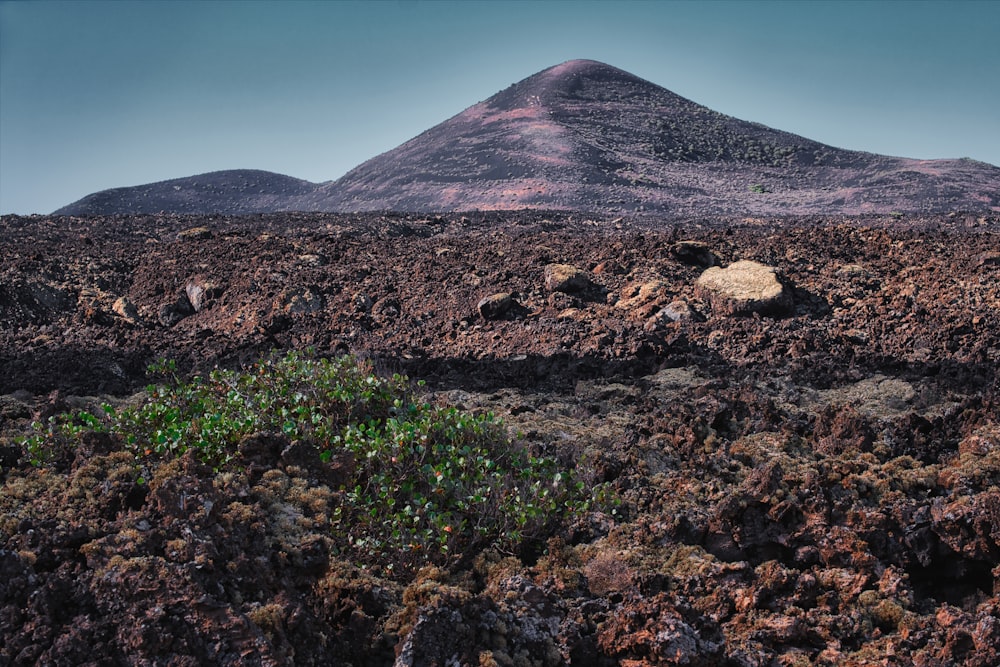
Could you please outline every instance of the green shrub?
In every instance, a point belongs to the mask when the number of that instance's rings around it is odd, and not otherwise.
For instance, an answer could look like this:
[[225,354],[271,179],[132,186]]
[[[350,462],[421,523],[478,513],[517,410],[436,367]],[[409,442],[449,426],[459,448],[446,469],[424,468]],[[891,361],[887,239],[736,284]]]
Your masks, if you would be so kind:
[[152,371],[168,377],[167,384],[147,386],[148,399],[139,406],[116,412],[106,405],[112,432],[121,436],[127,447],[141,456],[175,456],[193,449],[202,461],[217,466],[224,465],[236,455],[238,445],[247,436],[262,432],[281,433],[290,439],[307,441],[321,447],[332,440],[347,424],[383,419],[407,391],[409,381],[404,377],[381,378],[353,358],[317,359],[291,351],[283,357],[270,357],[257,362],[246,372],[215,370],[206,378],[197,376],[188,382],[179,381],[173,362],[162,361],[151,367]]
[[55,453],[72,448],[88,430],[112,433],[143,466],[191,452],[216,468],[238,465],[238,445],[248,436],[262,432],[281,433],[290,440],[315,445],[322,461],[337,460],[351,477],[340,490],[341,500],[331,518],[341,545],[364,562],[416,565],[427,560],[442,561],[488,544],[511,551],[526,538],[539,537],[556,521],[588,505],[582,485],[550,459],[534,456],[522,445],[512,440],[503,425],[491,414],[475,415],[418,400],[405,376],[379,377],[366,365],[351,357],[324,360],[293,352],[259,361],[245,373],[221,370],[183,382],[171,362],[161,362],[150,369],[168,378],[164,383],[147,387],[147,397],[137,406],[116,410],[107,404],[101,417],[85,413],[54,417],[44,424],[34,423],[35,433],[23,442],[34,464],[43,465]]

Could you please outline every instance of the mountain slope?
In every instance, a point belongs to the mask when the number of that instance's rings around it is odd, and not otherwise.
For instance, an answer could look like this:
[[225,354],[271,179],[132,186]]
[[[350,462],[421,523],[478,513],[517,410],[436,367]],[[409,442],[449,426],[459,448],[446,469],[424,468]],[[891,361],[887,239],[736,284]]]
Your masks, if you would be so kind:
[[[970,160],[913,160],[835,148],[799,136],[721,114],[621,70],[590,60],[573,60],[542,71],[473,106],[394,149],[365,162],[338,180],[317,185],[269,173],[262,187],[187,187],[187,179],[99,193],[56,212],[72,213],[115,211],[241,212],[295,210],[356,212],[373,210],[426,211],[532,208],[677,214],[751,214],[856,213],[904,211],[1000,210],[1000,168]],[[261,174],[267,172],[217,172],[221,174]]]
[[89,195],[54,212],[58,215],[102,215],[161,212],[246,214],[287,210],[288,203],[314,190],[316,185],[300,179],[260,170],[227,170],[162,181],[144,185],[111,189]]
[[893,210],[941,210],[1000,206],[1000,169],[968,160],[908,160],[834,148],[795,135],[723,115],[623,71],[598,62],[577,59],[547,69],[466,110],[395,149],[366,162],[334,183],[320,187],[310,202],[317,208],[348,211],[377,209],[432,210],[522,207],[728,213],[887,212]]

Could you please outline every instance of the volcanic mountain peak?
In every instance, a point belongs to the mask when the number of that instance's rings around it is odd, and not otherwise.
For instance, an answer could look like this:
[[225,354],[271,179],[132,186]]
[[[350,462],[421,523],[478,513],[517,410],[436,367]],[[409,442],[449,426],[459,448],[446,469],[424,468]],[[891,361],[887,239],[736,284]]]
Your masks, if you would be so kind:
[[845,213],[1000,208],[1000,169],[961,161],[922,162],[839,149],[795,135],[721,114],[620,69],[593,60],[571,60],[526,78],[398,147],[359,166],[335,183],[320,188],[312,204],[320,208],[347,211],[386,209],[422,211],[524,208],[547,208],[621,212],[654,211],[686,215],[704,213],[744,214]]
[[391,209],[398,211],[446,211],[525,208],[582,210],[615,214],[644,211],[674,215],[722,214],[755,215],[858,213],[902,211],[1000,210],[1000,168],[966,160],[910,160],[835,148],[805,138],[719,113],[627,72],[594,60],[570,60],[535,74],[474,105],[394,149],[365,162],[334,182],[316,184],[271,174],[258,186],[229,185],[208,190],[184,186],[189,179],[101,192],[57,211],[61,213],[153,212],[157,211],[238,213],[297,210],[354,212]]
[[654,84],[645,81],[625,71],[597,61],[589,60],[571,60],[551,67],[512,85],[489,99],[487,103],[496,108],[506,108],[529,107],[573,97],[587,84],[596,84],[605,88],[618,88],[623,86],[636,85],[657,88]]

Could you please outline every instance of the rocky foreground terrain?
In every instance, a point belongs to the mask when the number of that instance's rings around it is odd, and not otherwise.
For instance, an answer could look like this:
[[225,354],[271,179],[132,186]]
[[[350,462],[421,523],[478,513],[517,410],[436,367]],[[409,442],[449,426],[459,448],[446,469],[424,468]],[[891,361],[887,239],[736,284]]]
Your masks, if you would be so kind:
[[[309,665],[994,665],[1000,663],[1000,218],[979,216],[679,220],[653,222],[522,212],[433,216],[279,214],[263,216],[5,217],[0,221],[0,664]],[[265,459],[237,459],[218,473],[189,457],[160,462],[141,485],[120,442],[99,438],[43,468],[32,468],[20,439],[33,420],[100,403],[124,404],[147,384],[146,366],[159,357],[175,358],[182,375],[247,364],[270,351],[310,347],[322,356],[354,353],[384,370],[427,380],[428,401],[496,413],[526,445],[555,457],[606,498],[514,550],[460,554],[437,566],[390,573],[335,553],[329,516],[340,498],[328,463],[286,450]]]

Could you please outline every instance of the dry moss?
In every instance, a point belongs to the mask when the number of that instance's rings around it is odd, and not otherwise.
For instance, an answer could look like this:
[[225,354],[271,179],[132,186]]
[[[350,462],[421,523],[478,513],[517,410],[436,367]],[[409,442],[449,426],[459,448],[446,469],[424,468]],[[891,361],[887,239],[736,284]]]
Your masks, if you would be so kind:
[[616,592],[623,592],[633,587],[634,583],[634,571],[626,563],[621,552],[608,550],[600,552],[584,566],[583,572],[586,577],[588,587],[591,593],[598,596],[604,596]]
[[273,642],[277,636],[284,632],[286,611],[283,605],[276,603],[271,603],[255,606],[247,612],[247,616],[256,626],[260,628],[269,641]]

